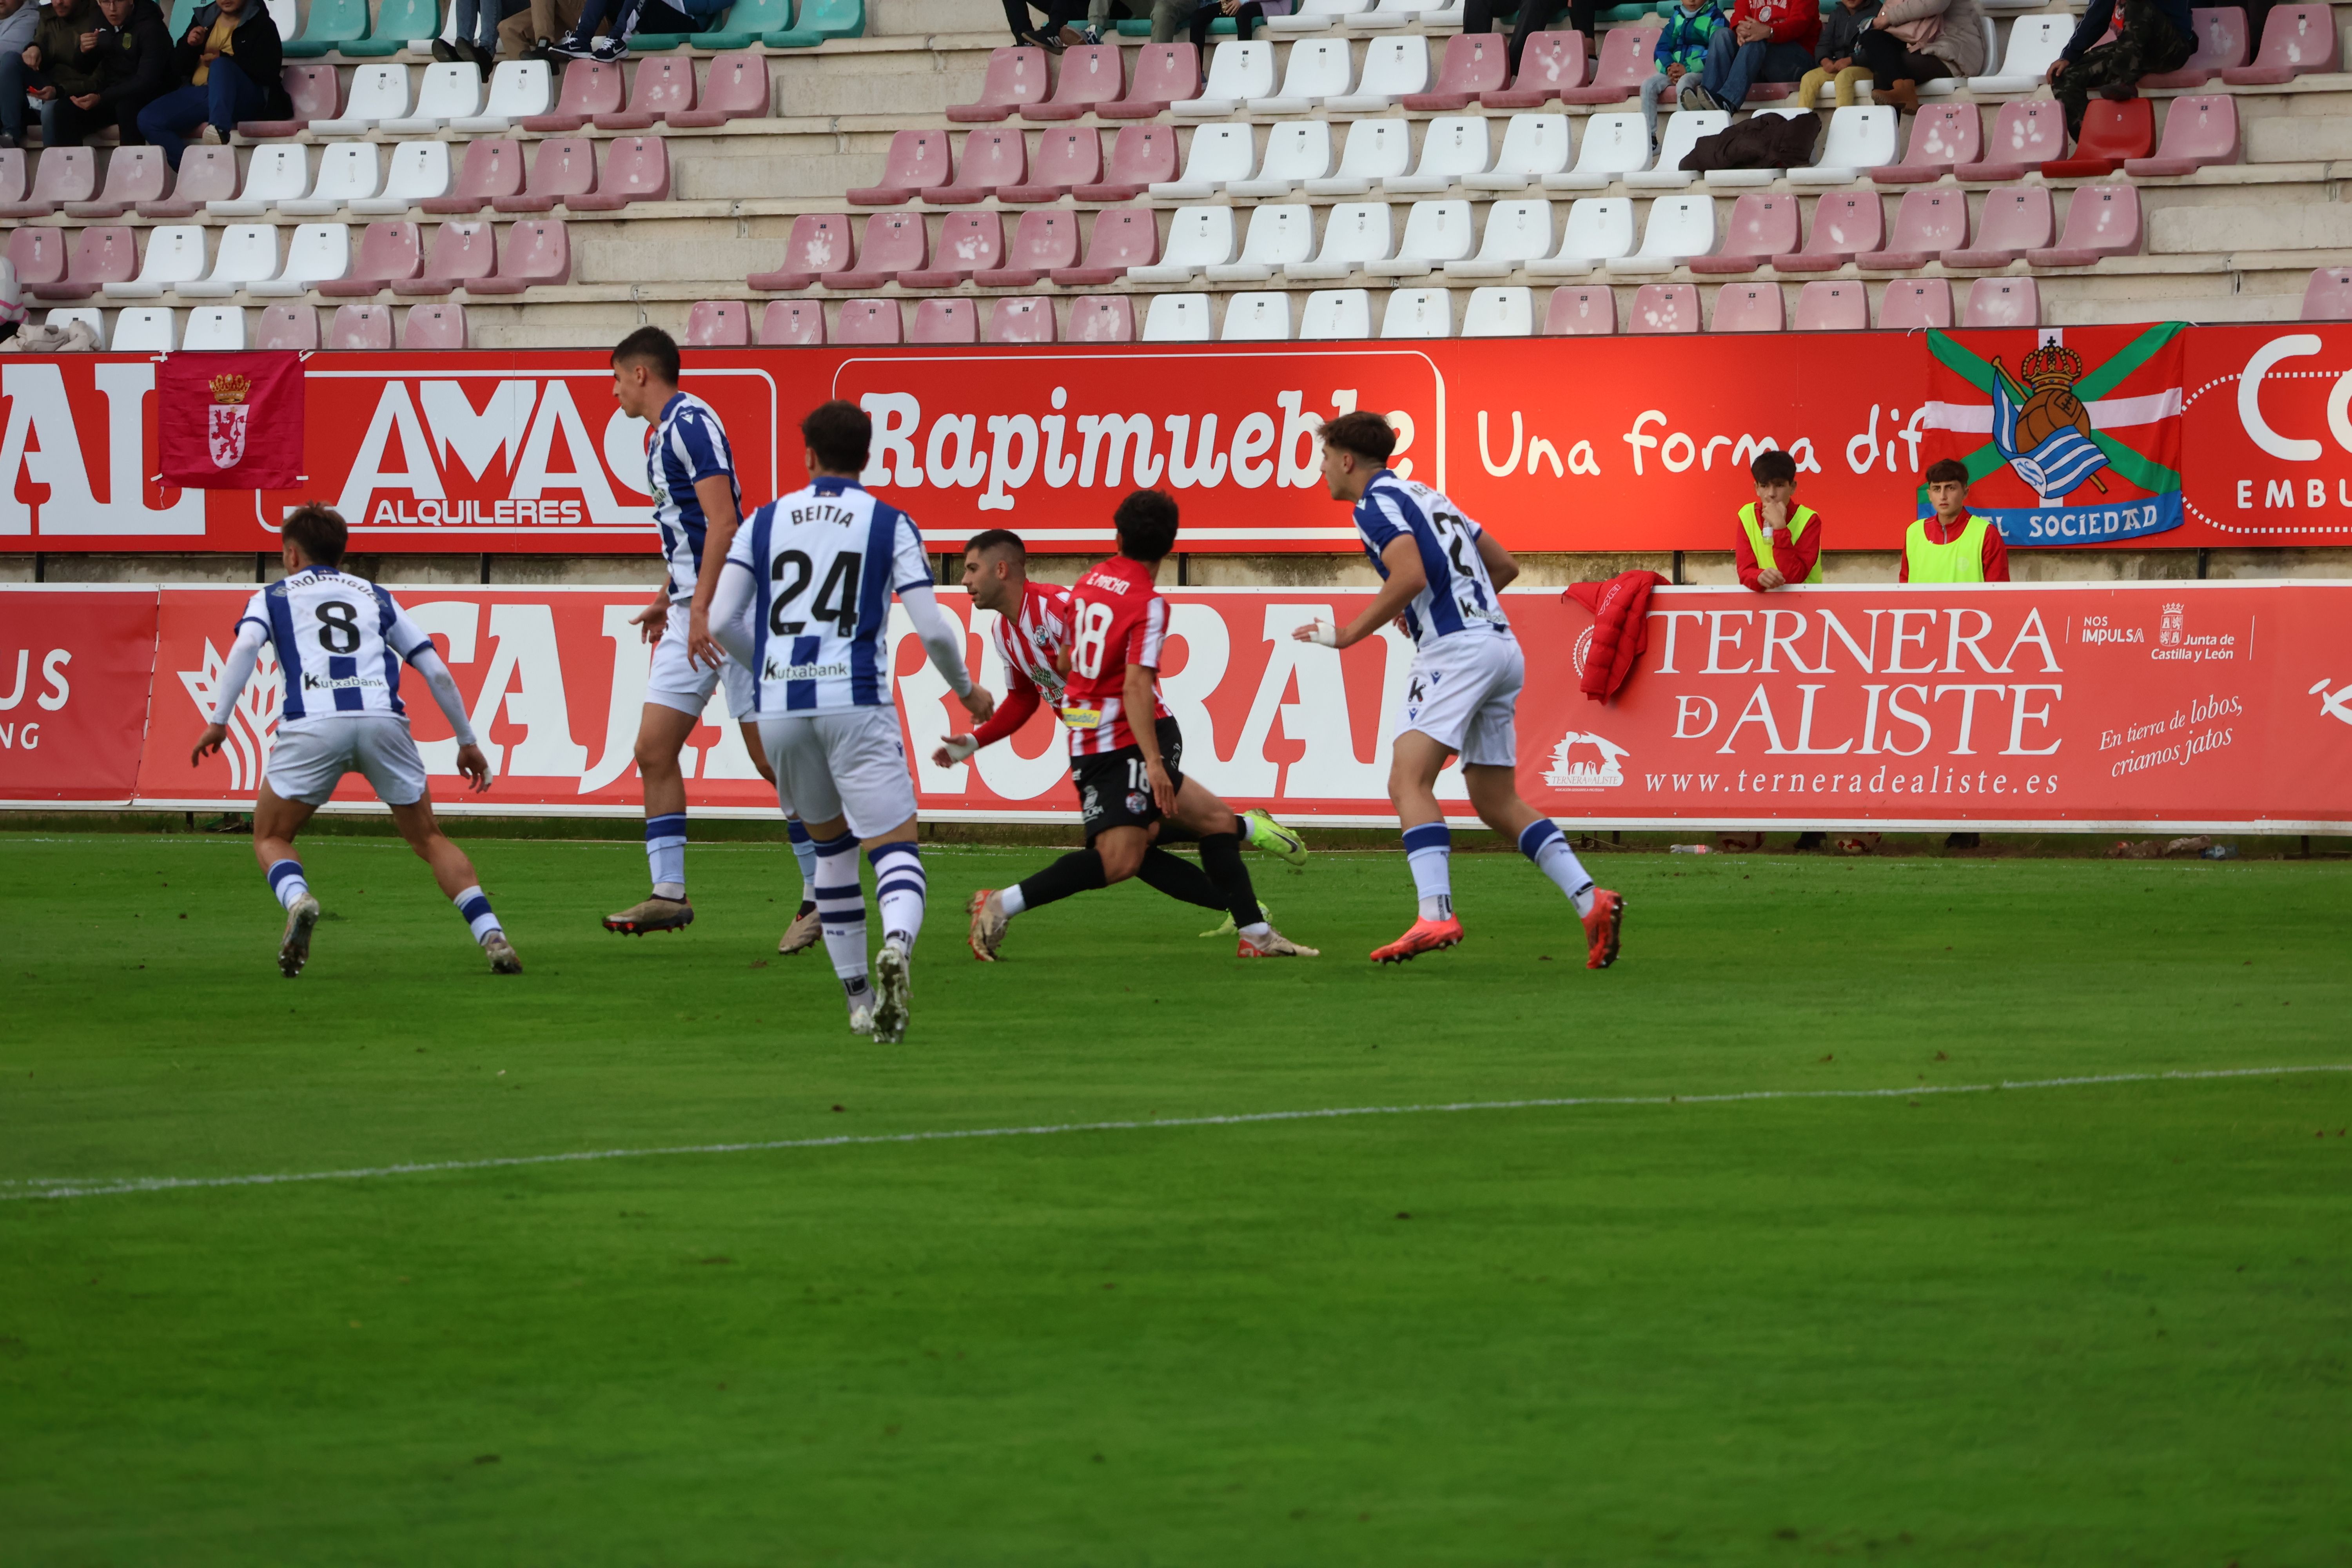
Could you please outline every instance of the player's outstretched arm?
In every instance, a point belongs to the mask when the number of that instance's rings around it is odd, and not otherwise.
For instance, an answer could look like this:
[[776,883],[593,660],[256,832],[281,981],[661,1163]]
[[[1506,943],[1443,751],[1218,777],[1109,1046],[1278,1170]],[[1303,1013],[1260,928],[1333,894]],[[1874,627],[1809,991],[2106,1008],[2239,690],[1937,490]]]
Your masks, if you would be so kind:
[[940,609],[934,591],[929,584],[916,584],[900,589],[898,595],[932,665],[944,677],[967,711],[977,721],[986,721],[995,710],[993,696],[972,680],[963,658],[963,637],[960,627]]
[[751,622],[756,587],[753,566],[738,554],[730,556],[719,580],[709,607],[709,628],[717,644],[748,668],[752,665],[754,657],[754,630]]
[[650,605],[631,618],[630,624],[641,626],[641,641],[649,644],[658,643],[666,626],[669,611],[668,584],[666,579]]
[[435,647],[429,641],[409,657],[408,662],[423,679],[458,742],[457,770],[476,794],[487,791],[490,783],[490,770],[453,676]]
[[248,620],[241,624],[224,667],[208,723],[191,753],[191,767],[200,764],[203,759],[219,751],[226,740],[228,722],[256,668],[259,649],[268,639],[267,632],[256,622]]
[[1346,626],[1334,628],[1327,623],[1313,623],[1294,629],[1294,638],[1344,649],[1376,633],[1381,626],[1395,619],[1427,584],[1414,536],[1405,531],[1391,539],[1382,551],[1381,558],[1389,574],[1381,589],[1368,607]]

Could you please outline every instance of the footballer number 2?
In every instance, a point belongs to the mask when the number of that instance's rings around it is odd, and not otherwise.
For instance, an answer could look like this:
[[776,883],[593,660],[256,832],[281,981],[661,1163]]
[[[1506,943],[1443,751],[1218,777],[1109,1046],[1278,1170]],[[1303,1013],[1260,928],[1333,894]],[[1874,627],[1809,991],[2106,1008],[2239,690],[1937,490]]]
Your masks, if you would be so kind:
[[1076,619],[1071,654],[1072,669],[1087,679],[1098,679],[1102,669],[1108,631],[1114,616],[1112,605],[1101,603],[1087,603],[1079,606]]

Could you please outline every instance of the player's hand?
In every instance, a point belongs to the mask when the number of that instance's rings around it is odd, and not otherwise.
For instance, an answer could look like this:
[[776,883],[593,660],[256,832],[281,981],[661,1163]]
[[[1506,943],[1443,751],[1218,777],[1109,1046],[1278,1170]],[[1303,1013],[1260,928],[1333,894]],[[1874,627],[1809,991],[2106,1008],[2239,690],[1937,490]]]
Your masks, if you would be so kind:
[[726,657],[724,651],[709,634],[708,609],[695,609],[690,613],[688,648],[690,667],[703,663],[714,669],[719,668]]
[[992,694],[985,688],[975,683],[971,693],[958,698],[961,703],[976,722],[984,723],[993,715],[996,704]]
[[490,784],[490,769],[486,756],[478,744],[466,744],[459,747],[457,755],[457,769],[475,793],[486,792]]
[[648,644],[657,643],[665,632],[669,611],[667,599],[659,600],[631,618],[630,624],[640,626],[642,641]]
[[1786,578],[1775,569],[1767,568],[1759,573],[1757,580],[1759,585],[1768,590],[1776,589],[1785,584]]
[[932,752],[933,765],[944,768],[962,763],[976,752],[979,744],[975,736],[970,733],[962,733],[943,738],[941,743]]
[[192,752],[191,766],[198,766],[205,758],[220,751],[225,743],[228,731],[225,725],[212,723],[205,726]]
[[1176,804],[1176,790],[1161,759],[1155,757],[1147,763],[1147,773],[1156,804],[1163,817],[1172,816]]
[[1317,620],[1295,627],[1292,634],[1294,640],[1314,643],[1318,646],[1336,648],[1339,646],[1338,638],[1338,628],[1331,623]]

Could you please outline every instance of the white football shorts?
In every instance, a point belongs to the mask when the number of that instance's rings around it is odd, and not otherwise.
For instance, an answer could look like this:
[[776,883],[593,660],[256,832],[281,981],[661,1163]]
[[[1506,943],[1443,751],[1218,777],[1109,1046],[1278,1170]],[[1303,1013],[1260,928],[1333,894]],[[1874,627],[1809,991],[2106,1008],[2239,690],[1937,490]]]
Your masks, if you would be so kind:
[[1465,765],[1516,767],[1515,708],[1526,676],[1522,651],[1515,637],[1478,631],[1445,636],[1418,652],[1412,668],[1396,731],[1419,730],[1458,753]]
[[810,715],[764,715],[758,721],[762,744],[776,776],[780,805],[807,824],[845,816],[850,831],[861,838],[874,837],[900,825],[916,814],[916,795],[895,707],[882,706]]
[[404,717],[388,712],[310,717],[280,724],[264,771],[271,790],[281,799],[316,805],[325,805],[346,773],[362,773],[385,805],[406,806],[425,797],[428,783],[425,769]]
[[730,657],[716,668],[691,661],[687,649],[691,605],[685,601],[675,601],[653,653],[644,700],[698,716],[703,713],[714,690],[724,684],[729,718],[740,721],[751,719],[754,705],[754,683],[749,672]]

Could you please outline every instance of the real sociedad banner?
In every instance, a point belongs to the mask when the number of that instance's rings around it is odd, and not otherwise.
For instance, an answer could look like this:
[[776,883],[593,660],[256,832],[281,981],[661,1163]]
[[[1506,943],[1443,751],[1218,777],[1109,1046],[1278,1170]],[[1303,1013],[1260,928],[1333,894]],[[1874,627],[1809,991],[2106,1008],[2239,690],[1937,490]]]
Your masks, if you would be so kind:
[[[1591,622],[1583,608],[1547,591],[1506,597],[1530,667],[1517,717],[1522,792],[1565,822],[1600,826],[1946,826],[2343,831],[2352,812],[2352,584],[2164,584],[1658,590],[1650,602],[1648,652],[1614,701],[1592,703],[1577,688]],[[234,712],[226,748],[195,767],[189,756],[212,706],[246,587],[0,590],[0,805],[118,805],[210,809],[249,806],[275,738],[280,677],[267,654]],[[1363,592],[1174,591],[1164,693],[1186,733],[1186,768],[1232,801],[1326,825],[1386,825],[1390,738],[1413,653],[1394,628],[1343,654],[1292,638],[1297,625],[1353,616]],[[413,679],[404,693],[444,811],[634,817],[641,808],[632,754],[651,653],[634,625],[642,588],[529,589],[431,587],[398,590],[404,607],[446,654],[497,777],[486,797],[460,793],[447,724]],[[929,756],[961,716],[898,613],[892,626],[894,689],[924,815],[943,821],[1075,821],[1063,737],[1042,710],[1013,741],[942,769]],[[694,811],[764,817],[775,808],[720,700],[690,739],[684,764]],[[968,626],[967,658],[994,690],[1005,685],[980,613],[952,591],[940,601]],[[1468,820],[1458,771],[1447,772],[1440,793]],[[372,809],[364,783],[352,779],[337,801]]]
[[[1828,549],[1895,551],[1916,514],[1924,468],[1940,454],[1962,457],[2012,548],[2352,544],[2352,324],[1709,337],[1697,345],[1651,337],[1363,342],[689,350],[685,386],[712,404],[730,429],[746,495],[761,500],[803,481],[795,421],[825,397],[856,399],[877,422],[870,482],[908,510],[943,550],[983,528],[1012,527],[1050,554],[1107,550],[1109,510],[1129,487],[1160,486],[1180,499],[1188,552],[1352,550],[1349,511],[1321,490],[1315,435],[1324,417],[1360,406],[1388,414],[1402,434],[1397,468],[1441,488],[1517,551],[1728,551],[1753,453],[1778,445],[1798,458],[1801,497],[1822,514]],[[642,425],[614,406],[606,356],[592,351],[318,354],[304,360],[301,488],[201,492],[162,482],[157,448],[156,362],[129,355],[0,356],[0,551],[275,551],[277,521],[298,501],[324,499],[343,511],[361,552],[652,553]]]

